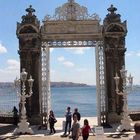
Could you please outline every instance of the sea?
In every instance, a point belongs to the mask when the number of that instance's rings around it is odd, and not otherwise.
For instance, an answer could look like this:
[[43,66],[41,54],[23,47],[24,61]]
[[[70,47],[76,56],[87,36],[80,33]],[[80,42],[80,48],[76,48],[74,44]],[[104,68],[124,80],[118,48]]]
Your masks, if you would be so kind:
[[[52,109],[57,117],[64,117],[66,110],[67,107],[70,106],[73,113],[74,109],[74,108],[78,108],[79,111],[83,117],[90,117],[97,116],[97,107],[96,86],[89,86],[85,87],[52,87],[51,90],[51,105]],[[19,98],[16,93],[15,89],[10,87],[6,87],[8,88],[0,88],[0,114],[7,113],[11,113],[14,105],[15,106],[18,108]],[[140,87],[134,89],[133,92],[128,95],[128,107],[130,111],[140,111]]]

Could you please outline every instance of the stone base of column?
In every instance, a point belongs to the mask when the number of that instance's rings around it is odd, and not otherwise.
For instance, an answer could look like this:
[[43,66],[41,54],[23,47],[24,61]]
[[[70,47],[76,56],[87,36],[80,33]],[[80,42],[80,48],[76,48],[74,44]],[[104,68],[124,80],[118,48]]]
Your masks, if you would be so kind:
[[40,115],[33,115],[29,118],[28,119],[30,124],[33,125],[41,125],[42,123],[42,116]]
[[120,123],[121,121],[122,116],[117,114],[118,113],[112,112],[107,114],[109,115],[108,116],[107,120],[109,124]]
[[131,121],[130,116],[126,116],[128,117],[122,119],[121,121],[121,125],[118,126],[117,131],[121,131],[119,132],[126,131],[132,131],[133,130],[132,119]]
[[18,123],[18,127],[14,130],[13,134],[15,135],[20,134],[33,134],[33,130],[29,127],[29,124],[26,119],[25,120],[21,120],[21,121],[22,122]]

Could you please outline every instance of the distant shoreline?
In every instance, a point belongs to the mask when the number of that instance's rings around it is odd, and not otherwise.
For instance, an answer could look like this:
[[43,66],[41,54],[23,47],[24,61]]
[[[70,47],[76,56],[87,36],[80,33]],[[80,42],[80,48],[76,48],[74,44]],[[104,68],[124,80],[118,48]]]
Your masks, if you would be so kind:
[[[52,82],[50,83],[51,87],[92,87],[96,85],[90,85],[82,83],[78,83],[68,82]],[[7,88],[5,87],[9,88],[7,87],[13,87],[14,85],[14,83],[10,82],[0,82],[0,88]]]
[[51,87],[91,87],[91,85],[88,85],[83,83],[79,83],[67,82],[51,82]]
[[[62,82],[64,81],[60,82],[52,82],[50,83],[51,87],[96,87],[96,85],[90,85],[82,83],[67,82]],[[0,82],[0,88],[3,88],[14,87],[14,83],[12,82]],[[140,87],[140,85],[133,85],[133,89],[139,89]]]

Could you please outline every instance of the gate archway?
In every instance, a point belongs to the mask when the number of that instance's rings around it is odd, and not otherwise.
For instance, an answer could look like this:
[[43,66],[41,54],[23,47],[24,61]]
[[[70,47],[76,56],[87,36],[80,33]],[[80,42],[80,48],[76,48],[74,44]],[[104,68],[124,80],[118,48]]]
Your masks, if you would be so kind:
[[[41,27],[37,18],[34,14],[35,10],[31,6],[25,10],[28,12],[25,16],[22,16],[22,22],[17,24],[17,35],[19,39],[19,51],[21,66],[21,70],[24,66],[29,74],[32,74],[35,81],[33,89],[34,94],[33,94],[32,98],[28,100],[27,105],[27,112],[31,117],[31,121],[35,123],[39,122],[41,113],[48,113],[51,107],[50,92],[50,78],[49,55],[49,48],[53,47],[56,48],[65,47],[95,47],[96,55],[96,70],[97,102],[97,109],[98,125],[104,125],[109,123],[116,122],[120,120],[120,114],[122,111],[122,107],[120,103],[122,103],[122,99],[115,92],[115,86],[113,77],[117,71],[118,73],[122,66],[125,62],[124,58],[126,49],[125,48],[126,24],[126,22],[121,22],[120,15],[115,13],[117,9],[112,5],[108,10],[109,12],[106,16],[104,20],[103,25],[101,25],[99,16],[97,14],[89,15],[86,7],[81,6],[73,0],[67,0],[69,1],[60,7],[56,8],[54,16],[47,15],[44,20]],[[119,86],[122,87],[122,82]],[[33,107],[36,106],[36,108]]]

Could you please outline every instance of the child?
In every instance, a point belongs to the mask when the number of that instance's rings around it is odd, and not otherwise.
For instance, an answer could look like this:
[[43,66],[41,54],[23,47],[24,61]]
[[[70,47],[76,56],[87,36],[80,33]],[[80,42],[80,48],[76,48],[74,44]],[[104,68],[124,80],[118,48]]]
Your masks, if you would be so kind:
[[92,133],[92,131],[90,127],[87,119],[85,119],[84,122],[84,126],[82,128],[82,134],[83,140],[87,140],[89,136],[89,132],[91,131]]

